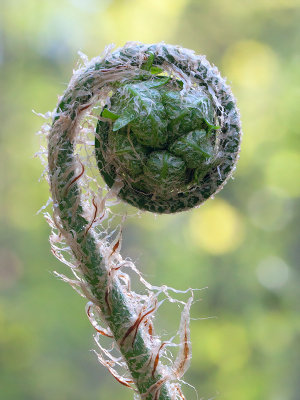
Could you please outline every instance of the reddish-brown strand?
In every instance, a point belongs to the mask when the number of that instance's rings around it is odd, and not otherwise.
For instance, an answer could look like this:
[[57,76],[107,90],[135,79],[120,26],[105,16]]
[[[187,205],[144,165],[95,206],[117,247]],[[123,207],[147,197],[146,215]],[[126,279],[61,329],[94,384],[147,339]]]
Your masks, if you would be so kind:
[[107,307],[109,311],[109,313],[111,313],[111,309],[108,299],[109,294],[109,290],[107,289],[106,288],[105,295],[105,300]]
[[159,398],[159,397],[161,390],[159,387],[155,393],[155,395],[154,400],[158,400]]
[[151,322],[148,324],[148,332],[152,340],[153,332],[153,326]]
[[99,333],[104,336],[105,336],[109,338],[113,338],[113,335],[110,334],[103,330],[98,329],[98,328],[93,325],[94,329]]
[[136,327],[139,322],[141,316],[141,312],[140,312],[138,317],[134,324],[133,325],[129,327],[125,334],[120,343],[120,345],[121,347],[124,343],[126,339],[130,334]]
[[113,257],[112,256],[116,251],[118,248],[120,244],[120,239],[118,239],[116,243],[114,245],[111,253],[109,257]]
[[150,314],[156,310],[157,302],[156,300],[154,307],[147,312],[145,314],[141,316],[139,321],[138,322],[137,326],[135,328],[135,333],[133,338],[132,345],[132,347],[134,343],[136,338],[139,326],[144,319]]
[[87,314],[89,318],[91,318],[90,311],[92,306],[90,305],[87,310]]
[[115,373],[114,374],[114,370],[107,365],[109,371],[116,380],[121,384],[133,390],[135,390],[129,385],[135,383],[132,380],[128,379],[124,379],[124,380],[121,378]]
[[[92,324],[92,325],[97,332],[104,336],[111,338],[113,338],[113,335],[108,333],[106,330],[102,330],[98,328],[91,322]],[[93,306],[89,306],[87,310],[87,314],[90,321],[92,317],[90,311],[92,307]]]
[[152,385],[147,391],[144,395],[151,394],[149,393],[154,393],[154,399],[158,399],[157,395],[159,396],[161,390],[161,386],[168,380],[168,376],[165,376]]
[[152,322],[146,319],[144,322],[144,326],[148,329],[148,333],[152,342],[153,339],[153,324],[151,323]]
[[140,312],[138,317],[133,325],[129,327],[125,334],[120,343],[121,347],[123,345],[127,337],[135,330],[136,330],[133,340],[132,344],[132,346],[134,342],[137,334],[138,328],[140,324],[144,319],[147,316],[154,311],[155,311],[157,305],[157,301],[156,299],[154,307],[142,315],[142,313],[143,311]]
[[59,257],[56,251],[52,248],[51,247],[51,251],[56,258],[60,258]]
[[158,350],[157,354],[155,358],[152,372],[152,377],[154,377],[155,372],[157,368],[159,360],[159,356],[161,349],[168,343],[166,342],[162,342]]
[[80,107],[79,112],[81,112],[87,109],[92,105],[90,104]]
[[176,389],[179,395],[182,400],[185,400],[185,398],[182,392],[178,386],[176,386]]
[[65,194],[63,195],[67,195],[67,194],[71,186],[79,179],[80,179],[83,174],[85,170],[85,168],[83,164],[79,161],[81,165],[82,169],[82,170],[79,175],[74,178],[67,186],[65,190]]
[[116,376],[114,376],[117,381],[123,385],[131,389],[132,389],[132,388],[129,383],[133,383],[133,381],[131,380],[126,381],[122,381],[121,379]]
[[[130,282],[131,281],[127,280],[127,292],[128,290],[127,294],[129,297],[133,297],[131,293],[130,292]],[[119,274],[119,277],[124,279],[126,285],[126,276],[122,274]]]
[[116,271],[120,269],[122,266],[121,264],[120,266],[116,267],[112,267],[111,269],[112,271]]
[[85,232],[85,236],[86,235],[92,226],[96,219],[98,208],[94,201],[95,199],[93,196],[92,203],[95,209],[92,221],[91,222],[87,228]]
[[188,338],[186,326],[185,327],[184,344],[184,351],[183,353],[184,357],[181,361],[176,371],[175,370],[175,375],[178,377],[182,376],[182,372],[184,372],[184,367],[188,359],[189,355],[189,351]]

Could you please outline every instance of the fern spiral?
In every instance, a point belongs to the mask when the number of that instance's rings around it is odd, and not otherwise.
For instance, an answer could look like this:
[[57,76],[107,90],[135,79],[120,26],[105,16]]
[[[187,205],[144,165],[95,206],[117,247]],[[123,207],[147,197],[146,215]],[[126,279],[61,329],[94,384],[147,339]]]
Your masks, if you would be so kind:
[[174,213],[197,206],[221,189],[233,172],[238,157],[241,133],[238,110],[233,95],[216,68],[211,66],[203,56],[196,56],[192,51],[162,43],[151,45],[130,43],[113,52],[107,50],[102,57],[96,58],[76,71],[57,106],[48,135],[48,174],[53,204],[53,217],[51,223],[56,235],[52,242],[54,253],[61,259],[57,244],[60,240],[69,247],[77,280],[68,282],[80,289],[82,295],[89,299],[88,316],[92,316],[91,307],[107,328],[96,330],[113,339],[121,353],[128,375],[126,379],[112,371],[113,360],[107,361],[101,355],[100,360],[113,374],[119,382],[128,387],[134,386],[142,399],[167,400],[184,398],[177,380],[181,378],[187,369],[191,357],[189,334],[189,310],[192,302],[191,297],[183,308],[180,326],[181,342],[176,359],[171,367],[164,365],[159,356],[166,344],[155,335],[152,326],[153,313],[159,306],[158,296],[167,291],[166,287],[155,288],[146,283],[148,295],[139,295],[130,291],[129,279],[123,270],[127,265],[119,253],[121,240],[118,238],[112,243],[98,233],[105,215],[105,198],[98,198],[94,192],[86,193],[80,183],[85,175],[87,167],[76,152],[82,120],[95,106],[100,104],[94,136],[95,154],[97,166],[111,194],[140,209],[160,213]]

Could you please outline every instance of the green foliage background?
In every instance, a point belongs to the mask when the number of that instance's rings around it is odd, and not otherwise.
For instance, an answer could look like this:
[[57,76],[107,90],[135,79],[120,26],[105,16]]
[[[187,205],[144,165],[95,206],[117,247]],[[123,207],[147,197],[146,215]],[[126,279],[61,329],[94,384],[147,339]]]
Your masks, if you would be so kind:
[[[49,194],[46,182],[37,183],[43,168],[33,154],[39,150],[39,140],[34,134],[44,121],[30,111],[44,112],[54,109],[58,96],[65,89],[78,58],[78,49],[92,57],[103,51],[104,46],[112,42],[119,46],[130,40],[138,40],[147,43],[162,41],[182,45],[208,57],[228,79],[238,100],[242,118],[244,135],[241,156],[235,177],[217,197],[200,208],[187,213],[158,217],[146,214],[141,218],[128,219],[124,235],[123,253],[133,258],[152,283],[173,286],[179,289],[209,287],[198,295],[201,300],[192,307],[193,360],[185,379],[196,387],[200,397],[207,400],[214,397],[224,400],[299,400],[300,385],[299,252],[299,183],[300,161],[299,139],[300,69],[300,0],[151,0],[0,0],[0,115],[1,119],[0,175],[1,210],[0,279],[0,396],[2,400],[81,400],[132,399],[132,393],[119,386],[88,350],[95,347],[92,338],[93,330],[84,313],[84,301],[69,288],[50,275],[54,269],[65,273],[64,267],[50,254],[48,225],[35,213],[47,200]],[[157,320],[158,330],[175,333],[180,310],[169,311],[162,309],[162,317]],[[186,389],[187,399],[197,398],[192,390]]]

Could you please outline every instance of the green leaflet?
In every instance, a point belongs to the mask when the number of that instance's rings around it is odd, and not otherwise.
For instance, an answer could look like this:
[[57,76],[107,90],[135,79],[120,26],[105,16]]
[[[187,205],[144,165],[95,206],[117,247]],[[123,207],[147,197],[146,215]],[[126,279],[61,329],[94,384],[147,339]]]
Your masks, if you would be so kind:
[[111,109],[115,115],[121,114],[114,123],[113,128],[114,132],[130,124],[132,130],[140,144],[147,146],[152,146],[156,148],[161,148],[166,142],[168,138],[167,133],[167,125],[164,108],[161,99],[161,95],[157,88],[167,83],[171,77],[160,77],[145,82],[141,82],[134,84],[128,84],[117,90],[111,101],[112,106]]
[[153,65],[150,69],[150,73],[155,75],[157,74],[159,74],[165,71],[162,69],[162,68],[154,66]]
[[183,160],[179,157],[177,157],[165,150],[152,152],[148,158],[145,166],[144,167],[144,175],[149,181],[150,186],[152,186],[154,191],[161,192],[170,192],[175,186],[179,187],[180,185],[185,183],[186,166]]
[[198,129],[204,128],[203,123],[204,122],[209,131],[220,128],[214,124],[214,117],[213,106],[208,96],[200,90],[193,90],[183,95],[178,91],[166,91],[163,95],[163,101],[167,114],[171,121],[170,124],[175,134],[183,131],[186,132]]
[[112,129],[114,132],[119,130],[127,125],[136,118],[136,113],[133,111],[135,110],[128,110],[116,120],[113,125],[113,129]]
[[[145,111],[148,115],[155,114],[156,108],[158,108],[157,103],[160,99],[160,94],[156,91],[152,90],[167,84],[172,79],[168,76],[164,76],[162,77],[157,77],[154,79],[133,84],[124,85],[120,90],[122,90],[122,96],[120,95],[118,89],[115,95],[116,100],[114,105],[112,107],[114,111],[109,110],[105,108],[101,115],[114,121],[113,131],[117,131],[135,120]],[[125,100],[127,104],[125,113],[124,111],[124,104]],[[153,122],[156,119],[151,118]],[[143,119],[146,115],[142,115]]]
[[128,90],[130,97],[129,99],[132,105],[135,107],[134,110],[135,113],[140,113],[144,111],[149,115],[155,107],[153,107],[153,102],[159,100],[159,93],[154,91],[148,90],[151,89],[147,87],[146,83],[139,84],[133,85],[128,86]]
[[121,116],[119,115],[118,115],[112,112],[106,108],[104,108],[101,114],[102,117],[110,119],[114,121],[118,119]]
[[170,151],[177,156],[180,156],[186,163],[189,168],[198,168],[204,161],[209,159],[213,156],[214,150],[213,146],[207,134],[204,130],[196,130],[189,133],[181,137],[172,144],[170,148]]

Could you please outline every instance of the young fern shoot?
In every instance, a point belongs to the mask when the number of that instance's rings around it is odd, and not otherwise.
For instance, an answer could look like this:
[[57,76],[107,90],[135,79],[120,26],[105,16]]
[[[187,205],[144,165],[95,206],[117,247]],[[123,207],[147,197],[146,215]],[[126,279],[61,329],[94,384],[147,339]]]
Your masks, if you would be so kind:
[[[112,221],[121,218],[113,213],[113,206],[123,201],[139,209],[156,213],[174,213],[198,206],[221,189],[233,172],[238,156],[241,134],[239,114],[233,95],[216,68],[210,65],[204,56],[197,56],[190,50],[162,43],[147,45],[139,43],[128,43],[123,47],[114,51],[109,46],[102,56],[87,62],[76,71],[52,115],[52,122],[41,129],[48,137],[48,164],[47,173],[53,204],[52,216],[45,214],[52,229],[50,241],[53,254],[70,268],[75,279],[56,273],[58,277],[67,282],[81,295],[87,299],[86,313],[96,333],[95,338],[98,348],[97,357],[119,383],[134,390],[138,398],[145,400],[162,400],[185,399],[179,383],[190,363],[191,351],[189,323],[193,294],[193,289],[181,292],[166,286],[156,287],[147,282],[132,261],[122,258],[121,253],[123,217],[114,228]],[[180,302],[171,296],[172,293],[191,293],[183,307],[179,331],[180,342],[176,359],[168,364],[162,361],[167,348],[175,345],[171,340],[162,342],[155,332],[153,325],[154,314],[164,301]],[[130,276],[134,272],[145,288],[145,292],[140,294],[132,290]],[[104,336],[113,342],[109,350],[104,348],[100,339]],[[106,185],[98,184],[101,177]]]

